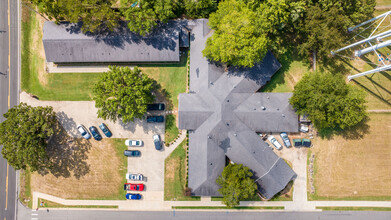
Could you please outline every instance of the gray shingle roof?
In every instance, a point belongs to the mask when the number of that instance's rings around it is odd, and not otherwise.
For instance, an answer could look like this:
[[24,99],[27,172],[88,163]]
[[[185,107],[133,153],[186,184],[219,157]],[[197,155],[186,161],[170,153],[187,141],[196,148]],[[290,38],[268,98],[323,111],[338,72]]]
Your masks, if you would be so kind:
[[[271,52],[267,53],[263,61],[251,68],[241,68],[229,67],[227,73],[224,67],[211,63],[201,55],[208,37],[212,35],[205,19],[201,19],[188,22],[191,28],[190,61],[190,94],[179,94],[179,128],[189,130],[189,186],[195,196],[217,196],[219,187],[216,183],[216,179],[224,169],[226,161],[226,156],[231,160],[249,167],[253,172],[261,193],[268,199],[272,197],[286,186],[288,182],[294,178],[295,174],[290,167],[271,150],[266,143],[261,140],[255,131],[270,132],[283,131],[298,132],[298,118],[289,103],[290,93],[254,93],[269,81],[273,75],[281,66]],[[262,110],[263,105],[266,109]]]
[[115,32],[95,34],[81,32],[80,27],[76,24],[65,23],[60,25],[48,21],[44,23],[43,32],[43,43],[47,62],[63,63],[76,62],[177,62],[180,60],[179,51],[179,46],[187,47],[189,44],[189,32],[183,28],[185,21],[173,21],[155,28],[152,33],[144,37],[129,31],[124,22],[120,26]]

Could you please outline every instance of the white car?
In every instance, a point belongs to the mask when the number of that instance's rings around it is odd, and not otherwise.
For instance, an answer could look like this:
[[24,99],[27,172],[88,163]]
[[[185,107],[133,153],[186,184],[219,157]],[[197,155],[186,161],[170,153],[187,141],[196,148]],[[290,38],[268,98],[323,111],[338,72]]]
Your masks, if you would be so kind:
[[91,136],[87,130],[84,126],[79,124],[78,126],[77,124],[77,129],[86,140],[87,138],[87,140],[91,138]]
[[277,150],[281,150],[282,149],[282,145],[278,142],[274,136],[270,135],[268,138],[269,142],[273,144]]
[[127,173],[126,175],[126,179],[128,179],[134,181],[143,181],[144,179],[143,175],[141,174],[135,174]]
[[141,146],[143,145],[143,141],[141,140],[131,140],[129,139],[125,141],[125,145],[130,146]]
[[302,132],[307,133],[309,131],[309,127],[307,125],[301,124],[300,129],[298,129]]

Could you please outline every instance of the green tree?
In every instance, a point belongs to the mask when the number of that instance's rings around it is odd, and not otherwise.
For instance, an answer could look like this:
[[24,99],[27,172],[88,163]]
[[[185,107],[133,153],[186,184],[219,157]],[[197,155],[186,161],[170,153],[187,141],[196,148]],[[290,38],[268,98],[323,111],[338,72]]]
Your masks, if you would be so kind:
[[252,10],[243,2],[235,0],[227,0],[219,3],[218,10],[210,15],[209,26],[214,30],[214,34],[207,39],[206,47],[203,51],[203,55],[209,59],[214,61],[226,63],[230,65],[252,67],[257,62],[262,60],[267,51],[268,40],[265,32],[257,27],[257,21],[256,13]]
[[127,67],[110,66],[109,71],[102,74],[97,84],[95,85],[93,90],[95,105],[98,109],[98,117],[105,119],[109,119],[113,121],[121,118],[124,123],[135,120],[133,118],[142,118],[146,111],[146,104],[153,102],[155,97],[151,92],[155,89],[155,85],[154,81],[144,74],[135,66],[133,70]]
[[49,159],[46,151],[49,138],[53,135],[55,127],[57,123],[56,115],[53,111],[52,107],[31,107],[25,103],[21,103],[8,110],[8,112],[4,114],[5,120],[0,125],[0,145],[3,145],[2,154],[9,164],[16,169],[26,169],[28,165],[32,171],[41,170],[39,169],[50,167]]
[[375,0],[351,0],[347,1],[343,0],[311,0],[307,2],[305,17],[297,27],[297,30],[300,54],[307,55],[315,51],[321,59],[321,61],[327,61],[331,50],[340,48],[348,39],[350,37],[346,28],[362,22],[372,17],[376,3]]
[[113,0],[55,0],[57,1],[49,0],[31,0],[31,3],[36,6],[37,6],[40,12],[45,14],[51,19],[55,19],[56,22],[67,21],[75,23],[81,21],[83,22],[82,29],[85,32],[89,31],[93,32],[99,31],[107,28],[112,31],[118,24],[118,20],[120,19],[120,14],[115,10],[111,7],[115,1]]
[[221,176],[216,179],[216,183],[222,187],[218,190],[223,196],[223,203],[229,207],[235,206],[239,204],[241,200],[246,199],[255,195],[257,190],[257,186],[255,182],[252,178],[253,174],[250,172],[249,168],[244,166],[241,164],[230,164],[225,167],[223,171]]
[[216,0],[184,0],[184,5],[186,13],[186,17],[187,16],[191,18],[206,18],[210,15],[209,14],[216,11],[218,5]]
[[343,129],[351,127],[359,123],[366,117],[365,94],[364,92],[350,85],[346,84],[342,76],[328,73],[313,72],[315,73],[307,73],[294,88],[293,96],[291,97],[290,102],[297,111],[297,114],[302,114],[307,113],[314,124],[318,129],[333,128],[339,128]]
[[158,21],[165,23],[170,19],[176,18],[181,10],[181,8],[178,0],[147,0],[139,1],[138,7],[134,7],[128,6],[134,3],[134,0],[122,0],[122,12],[128,22],[129,20],[128,26],[130,30],[138,33],[142,35],[146,35],[148,33],[156,26]]

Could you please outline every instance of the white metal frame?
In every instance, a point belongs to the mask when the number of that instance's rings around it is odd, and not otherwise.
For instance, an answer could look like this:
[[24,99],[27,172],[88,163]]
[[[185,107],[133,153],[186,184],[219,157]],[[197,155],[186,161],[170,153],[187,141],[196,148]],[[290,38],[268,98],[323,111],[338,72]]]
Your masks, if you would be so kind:
[[[375,35],[373,35],[378,29],[379,27],[387,17],[387,16],[391,14],[391,10],[387,12],[382,14],[369,20],[357,25],[353,27],[348,28],[348,31],[351,32],[358,28],[368,24],[375,25],[371,23],[381,18],[382,19],[369,36],[362,40],[339,49],[331,52],[332,55],[338,55],[337,53],[351,48],[365,43],[367,43],[371,46],[354,52],[354,56],[358,57],[362,55],[373,51],[376,53],[377,57],[381,57],[377,52],[378,49],[391,45],[391,39],[384,42],[381,42],[384,38],[391,37],[391,28],[385,31]],[[350,80],[362,76],[391,69],[391,65],[387,65],[382,58],[379,59],[382,64],[383,65],[372,70],[349,76],[348,75],[348,80]],[[356,36],[361,36],[359,32]],[[372,45],[375,41],[377,44]],[[367,28],[363,29],[366,30]]]

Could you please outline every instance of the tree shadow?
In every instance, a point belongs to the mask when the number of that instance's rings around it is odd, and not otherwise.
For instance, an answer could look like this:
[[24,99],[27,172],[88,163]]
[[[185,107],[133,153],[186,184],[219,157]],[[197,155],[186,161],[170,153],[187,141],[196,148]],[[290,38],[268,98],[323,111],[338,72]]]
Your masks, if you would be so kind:
[[77,126],[73,118],[69,118],[67,114],[63,111],[61,112],[56,113],[56,116],[58,121],[62,126],[63,129],[68,132],[68,134],[72,135],[74,137],[79,137],[79,134],[77,130]]
[[370,119],[369,117],[365,117],[361,122],[354,126],[345,129],[337,128],[330,128],[322,129],[318,130],[318,137],[319,135],[322,139],[326,139],[328,140],[332,139],[333,136],[338,135],[342,136],[344,139],[353,140],[358,140],[364,138],[365,135],[368,134],[370,127],[368,123]]
[[49,167],[38,171],[39,174],[44,175],[48,174],[49,172],[56,177],[64,177],[66,178],[71,176],[71,173],[77,179],[89,173],[90,169],[90,165],[86,161],[88,158],[87,154],[91,147],[90,142],[84,139],[78,138],[73,138],[69,136],[67,132],[58,121],[55,130],[54,135],[50,139],[47,147],[47,151],[49,159]]

